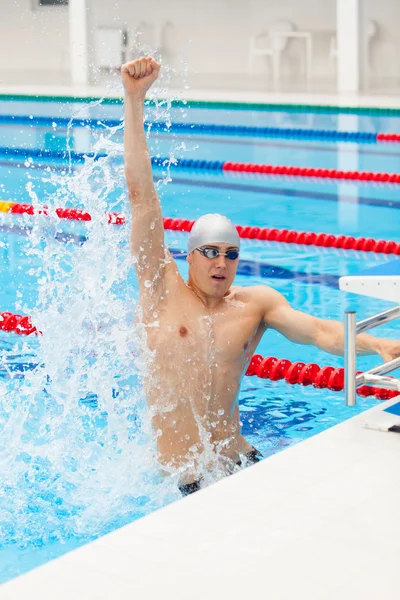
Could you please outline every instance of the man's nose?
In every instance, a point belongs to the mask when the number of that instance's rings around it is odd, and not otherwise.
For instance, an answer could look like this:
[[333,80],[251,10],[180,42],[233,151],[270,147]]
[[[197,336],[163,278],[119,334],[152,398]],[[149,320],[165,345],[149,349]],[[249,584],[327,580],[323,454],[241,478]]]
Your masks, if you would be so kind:
[[223,254],[219,254],[217,258],[214,260],[216,260],[215,264],[216,266],[221,268],[226,266],[226,256]]

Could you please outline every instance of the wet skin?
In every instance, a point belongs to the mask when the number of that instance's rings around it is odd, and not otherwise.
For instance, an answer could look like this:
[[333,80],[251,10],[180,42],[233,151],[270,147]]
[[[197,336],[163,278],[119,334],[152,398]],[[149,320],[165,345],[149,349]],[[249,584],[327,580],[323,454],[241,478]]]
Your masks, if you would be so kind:
[[[242,375],[266,327],[262,320],[262,305],[257,303],[256,288],[232,287],[238,261],[230,261],[222,256],[210,260],[194,251],[189,257],[189,281],[184,282],[168,252],[159,283],[145,289],[148,293],[142,293],[141,304],[148,346],[154,353],[145,383],[147,400],[152,410],[160,461],[163,465],[182,469],[187,480],[193,479],[204,466],[213,467],[213,462],[237,462],[240,455],[253,449],[241,434],[238,403],[238,394]],[[231,246],[216,243],[223,252]]]
[[[188,257],[190,278],[185,283],[164,244],[164,228],[160,203],[154,184],[150,157],[143,126],[145,95],[158,78],[161,65],[150,57],[143,57],[121,66],[125,112],[124,147],[125,173],[132,215],[131,244],[140,290],[141,311],[137,312],[146,333],[146,343],[153,352],[148,365],[145,388],[157,436],[159,459],[165,470],[183,471],[183,481],[194,481],[203,469],[211,470],[219,462],[237,461],[238,455],[252,449],[241,434],[237,399],[241,378],[249,360],[268,325],[295,343],[313,345],[327,352],[342,356],[344,348],[344,328],[341,322],[322,319],[293,309],[282,295],[266,286],[233,287],[238,261],[231,261],[222,255],[210,260],[195,250]],[[379,339],[364,333],[356,337],[356,349],[359,354],[380,354],[386,362],[400,356],[400,341]],[[229,247],[215,239],[214,243],[221,252],[226,252]]]

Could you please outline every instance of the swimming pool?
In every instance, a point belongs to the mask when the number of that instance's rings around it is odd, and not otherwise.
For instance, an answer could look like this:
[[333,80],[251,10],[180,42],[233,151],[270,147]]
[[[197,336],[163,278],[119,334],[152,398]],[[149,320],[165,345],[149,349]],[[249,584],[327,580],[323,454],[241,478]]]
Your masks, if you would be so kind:
[[[120,130],[75,128],[68,130],[55,124],[59,116],[99,119],[120,119],[121,105],[87,106],[75,103],[0,101],[0,115],[53,116],[55,126],[2,124],[3,147],[48,150],[47,156],[31,157],[0,155],[1,200],[85,208],[97,218],[88,225],[51,219],[0,214],[0,259],[0,310],[29,314],[45,335],[26,338],[0,332],[1,450],[2,487],[0,496],[1,582],[179,498],[174,482],[159,479],[151,454],[152,445],[140,385],[140,360],[135,353],[136,338],[131,336],[137,287],[128,261],[127,228],[108,226],[102,218],[104,210],[127,211],[123,185]],[[398,187],[246,174],[171,170],[169,182],[161,167],[154,170],[165,216],[193,219],[203,213],[217,211],[228,215],[235,223],[399,240],[399,212]],[[237,276],[238,285],[267,284],[284,294],[293,306],[325,318],[343,319],[343,311],[351,306],[362,318],[388,307],[389,303],[339,293],[337,278],[391,259],[385,255],[243,239],[242,259],[249,268]],[[394,145],[379,145],[194,133],[190,135],[157,132],[149,138],[153,155],[349,169],[400,172],[400,148]],[[315,434],[376,403],[374,399],[359,399],[356,408],[345,408],[342,394],[245,376],[240,396],[244,435],[267,456]],[[171,120],[199,123],[394,132],[399,130],[398,117],[177,107],[171,109]],[[261,355],[341,366],[344,361],[313,348],[297,346],[268,331],[257,350]],[[114,156],[108,161],[82,165],[54,155],[68,146],[76,152],[89,152],[94,146]],[[186,234],[168,231],[165,238],[176,254],[185,248]],[[375,357],[362,357],[357,364],[362,370],[376,363]],[[378,335],[395,336],[395,325],[388,323]],[[182,276],[188,274],[185,260],[177,260]]]

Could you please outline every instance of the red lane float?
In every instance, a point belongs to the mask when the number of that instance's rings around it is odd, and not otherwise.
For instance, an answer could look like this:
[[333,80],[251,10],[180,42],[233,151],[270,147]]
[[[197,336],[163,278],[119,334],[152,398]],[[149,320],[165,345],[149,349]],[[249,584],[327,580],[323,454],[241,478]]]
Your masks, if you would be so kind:
[[[0,212],[15,214],[42,215],[49,216],[49,211],[47,206],[39,207],[36,211],[32,204],[17,203],[6,201],[0,201]],[[59,218],[64,219],[82,221],[91,221],[92,219],[90,214],[80,209],[72,208],[62,208],[55,208],[55,213]],[[124,215],[115,212],[113,213],[106,213],[106,217],[109,223],[112,224],[121,225],[125,223],[126,219]]]
[[[286,359],[280,359],[273,357],[263,357],[257,354],[252,357],[247,370],[246,375],[269,379],[273,381],[277,381],[283,379],[290,384],[300,384],[305,386],[312,385],[317,388],[326,388],[332,391],[342,391],[344,388],[344,369],[327,366],[320,368],[317,364],[313,363],[296,362],[292,363]],[[357,394],[363,397],[374,396],[380,400],[386,400],[399,395],[399,392],[365,385],[357,388]]]
[[37,329],[32,323],[30,317],[12,313],[6,312],[0,312],[0,330],[8,332],[12,332],[21,335],[30,335],[34,333],[37,335],[40,333]]
[[301,167],[281,165],[272,165],[232,162],[228,161],[223,164],[222,171],[229,171],[255,173],[273,175],[315,178],[323,178],[337,180],[344,180],[365,181],[381,183],[387,183],[400,184],[400,174],[396,173],[386,173],[363,171],[347,171],[332,169]]
[[[246,371],[246,375],[277,381],[283,379],[290,384],[300,384],[306,386],[312,385],[317,388],[326,388],[332,391],[342,391],[344,387],[344,369],[325,366],[321,368],[316,363],[292,362],[286,359],[280,359],[273,357],[264,358],[256,353],[252,358]],[[42,334],[31,322],[30,317],[8,312],[0,312],[0,330],[21,335]],[[386,400],[399,395],[396,391],[368,386],[357,387],[357,392],[361,397],[374,396],[380,400]]]
[[[270,228],[262,228],[255,226],[246,226],[236,225],[236,228],[241,238],[254,239],[265,241],[273,241],[303,245],[310,245],[322,247],[330,247],[340,249],[400,255],[400,244],[393,241],[377,240],[370,238],[328,234],[326,233],[304,232],[299,232],[294,230]],[[170,218],[164,218],[164,228],[170,230],[190,232],[195,221]]]
[[376,137],[376,140],[382,142],[400,142],[400,136],[399,134],[385,133],[378,133]]
[[[321,233],[272,228],[262,228],[255,226],[249,226],[235,225],[241,238],[305,245],[368,252],[400,255],[400,243],[384,240],[376,240],[372,238],[337,235],[326,233]],[[0,212],[6,212],[16,214],[41,214],[48,215],[48,207],[42,207],[35,213],[33,205],[0,201]],[[79,209],[67,208],[56,208],[55,212],[59,218],[82,221],[91,221],[91,215]],[[190,232],[195,221],[173,218],[163,218],[164,229]],[[106,213],[108,223],[116,225],[122,225],[126,222],[126,218],[122,213]]]

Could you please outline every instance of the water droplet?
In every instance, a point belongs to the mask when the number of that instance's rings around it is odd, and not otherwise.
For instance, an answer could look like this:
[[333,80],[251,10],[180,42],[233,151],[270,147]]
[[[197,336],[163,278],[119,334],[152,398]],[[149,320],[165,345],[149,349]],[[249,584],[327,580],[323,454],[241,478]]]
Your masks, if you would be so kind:
[[218,411],[218,415],[220,416],[224,415],[225,411],[223,409],[219,409]]
[[150,288],[152,284],[153,283],[149,280],[146,280],[144,283],[144,284],[146,288]]

